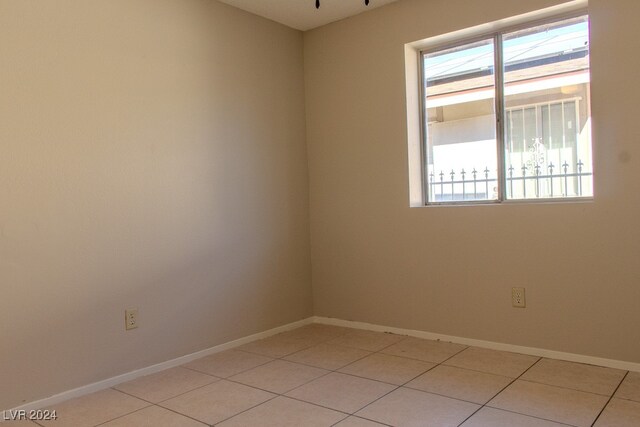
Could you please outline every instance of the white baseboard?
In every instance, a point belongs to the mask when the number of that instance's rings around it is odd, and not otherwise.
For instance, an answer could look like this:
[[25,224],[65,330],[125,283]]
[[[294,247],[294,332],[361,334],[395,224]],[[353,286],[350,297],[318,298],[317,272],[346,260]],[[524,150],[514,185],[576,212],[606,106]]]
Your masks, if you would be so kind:
[[67,400],[95,392],[147,375],[184,364],[202,357],[237,347],[244,344],[303,326],[312,323],[316,323],[339,326],[357,329],[392,333],[426,339],[446,341],[460,344],[537,356],[632,371],[640,372],[640,363],[628,362],[549,350],[508,344],[446,335],[422,331],[383,326],[360,322],[315,316],[242,338],[174,359],[130,372],[61,393],[14,408],[12,411],[40,409],[58,404]]
[[640,363],[636,363],[563,352],[508,344],[440,334],[422,331],[382,326],[362,322],[341,320],[341,319],[313,316],[313,322],[330,325],[380,332],[386,332],[420,338],[434,340],[438,340],[490,349],[506,351],[536,356],[606,367],[636,372],[640,372]]
[[[200,351],[120,375],[70,390],[42,399],[25,404],[11,410],[14,413],[21,410],[27,411],[40,409],[58,404],[64,401],[102,390],[137,378],[143,376],[155,373],[163,370],[181,365],[203,357],[239,346],[244,344],[303,326],[313,322],[313,317],[305,319],[281,326],[222,344]],[[0,424],[3,420],[0,416]]]

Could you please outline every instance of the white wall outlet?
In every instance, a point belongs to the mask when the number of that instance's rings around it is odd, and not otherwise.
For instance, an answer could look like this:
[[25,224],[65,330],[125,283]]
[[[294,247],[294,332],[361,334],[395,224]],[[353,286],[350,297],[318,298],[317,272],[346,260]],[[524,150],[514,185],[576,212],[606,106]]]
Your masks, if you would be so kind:
[[125,312],[125,329],[128,330],[138,328],[138,310],[137,308],[135,309],[126,309]]
[[512,305],[513,307],[524,308],[526,307],[525,294],[525,288],[523,287],[513,287],[512,290]]

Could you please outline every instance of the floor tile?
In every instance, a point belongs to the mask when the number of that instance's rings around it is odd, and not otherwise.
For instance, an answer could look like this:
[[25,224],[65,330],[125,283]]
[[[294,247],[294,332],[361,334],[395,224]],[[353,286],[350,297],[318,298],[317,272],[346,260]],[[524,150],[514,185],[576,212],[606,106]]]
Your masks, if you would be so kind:
[[66,427],[67,426],[73,427],[94,426],[98,424],[103,423],[138,410],[150,405],[149,403],[115,390],[111,389],[107,389],[64,402],[49,409],[55,409],[57,413],[58,419],[49,421],[39,421],[38,423],[44,426]]
[[621,385],[615,394],[616,398],[632,400],[640,403],[640,373],[636,372],[629,372],[625,378]]
[[313,346],[316,344],[297,340],[293,340],[289,338],[276,335],[268,338],[251,342],[238,347],[235,349],[274,358],[279,358]]
[[210,355],[193,361],[182,366],[187,368],[222,378],[226,378],[272,361],[272,358],[256,354],[233,350],[230,350]]
[[101,425],[105,427],[206,427],[207,425],[160,407],[156,406],[151,406]]
[[349,413],[353,413],[396,388],[392,385],[339,373],[332,373],[324,376],[287,393],[287,396],[333,409]]
[[490,400],[514,380],[507,377],[443,365],[440,365],[420,376],[407,384],[406,387],[417,389],[458,399],[480,404],[484,404]]
[[328,342],[331,343],[356,348],[369,351],[379,351],[405,338],[403,336],[387,333],[362,330],[355,330]]
[[[356,415],[386,424],[396,426],[418,426],[422,427],[426,425],[442,427],[457,426],[477,410],[481,406],[445,397],[406,388],[400,388],[378,400],[357,413]],[[424,423],[428,419],[428,424]]]
[[168,399],[219,380],[218,378],[198,372],[180,367],[176,367],[153,374],[141,377],[131,381],[117,385],[115,389],[153,403],[157,403]]
[[384,354],[376,353],[355,362],[339,370],[341,372],[362,377],[397,385],[402,385],[430,369],[435,366],[435,364],[418,360],[405,358]]
[[308,347],[320,344],[340,336],[341,334],[336,335],[332,334],[326,334],[319,331],[308,331],[298,329],[286,332],[273,336],[274,340],[279,340],[299,345],[301,347]]
[[473,347],[469,347],[446,361],[445,365],[463,368],[515,378],[519,376],[535,363],[539,359],[538,357],[508,352]]
[[578,363],[548,359],[542,359],[527,371],[520,379],[568,388],[582,391],[611,396],[622,380],[627,371]]
[[326,427],[331,426],[347,416],[346,415],[335,411],[284,397],[279,397],[254,408],[230,419],[220,424],[220,427],[245,427],[249,426],[272,427]]
[[294,347],[304,348],[320,344],[354,331],[353,329],[345,328],[331,325],[317,324],[309,324],[296,329],[281,333],[273,336],[270,340],[281,344],[286,351],[288,346]]
[[264,402],[276,396],[271,393],[225,380],[221,380],[217,382],[184,394],[177,397],[161,403],[160,405],[179,413],[198,420],[208,424],[215,424]]
[[489,402],[488,406],[567,424],[578,426],[590,426],[609,399],[605,396],[526,381],[517,380],[495,398]]
[[355,330],[350,328],[314,323],[299,328],[289,332],[288,334],[293,335],[300,334],[298,335],[307,336],[326,341],[346,334]]
[[484,407],[465,422],[461,427],[548,427],[566,427],[566,424],[557,423],[550,421],[492,408]]
[[640,373],[485,349],[444,342],[320,324],[309,325],[196,360],[184,365],[124,383],[110,389],[65,402],[55,407],[59,420],[47,422],[4,422],[0,425],[44,426],[175,427],[194,427],[214,424],[227,426],[327,426],[350,427],[410,426],[515,427],[543,427],[576,426],[617,427],[640,426]]
[[595,427],[635,427],[640,426],[640,402],[613,398],[609,403],[595,424]]
[[349,417],[335,425],[337,427],[385,427],[384,425],[357,417],[353,416],[349,416]]
[[281,360],[276,360],[234,376],[229,379],[275,393],[282,394],[323,375],[325,375],[328,371],[322,369]]
[[416,359],[436,363],[441,363],[452,356],[467,348],[467,346],[463,345],[446,342],[408,337],[397,343],[380,351],[387,354],[389,354]]
[[355,348],[323,343],[290,355],[283,359],[329,370],[337,370],[355,361],[372,354],[371,352]]

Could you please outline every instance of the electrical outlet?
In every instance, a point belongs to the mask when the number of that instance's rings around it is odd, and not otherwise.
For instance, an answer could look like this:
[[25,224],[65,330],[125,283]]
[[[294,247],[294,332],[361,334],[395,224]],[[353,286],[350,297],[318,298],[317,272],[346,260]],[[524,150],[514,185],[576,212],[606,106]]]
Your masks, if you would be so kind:
[[512,305],[513,307],[524,308],[526,307],[525,294],[525,288],[523,287],[513,287],[512,290]]
[[135,309],[126,309],[125,312],[125,329],[128,330],[138,328],[138,310],[137,308]]

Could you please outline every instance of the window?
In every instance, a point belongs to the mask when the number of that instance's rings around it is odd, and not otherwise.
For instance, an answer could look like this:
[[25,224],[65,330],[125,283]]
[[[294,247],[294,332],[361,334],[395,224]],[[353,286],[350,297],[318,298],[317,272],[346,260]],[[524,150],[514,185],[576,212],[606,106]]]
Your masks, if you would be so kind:
[[421,51],[424,157],[425,200],[427,204],[497,202],[508,200],[550,200],[593,197],[593,181],[590,120],[589,25],[587,16],[577,16],[497,33],[436,49]]

